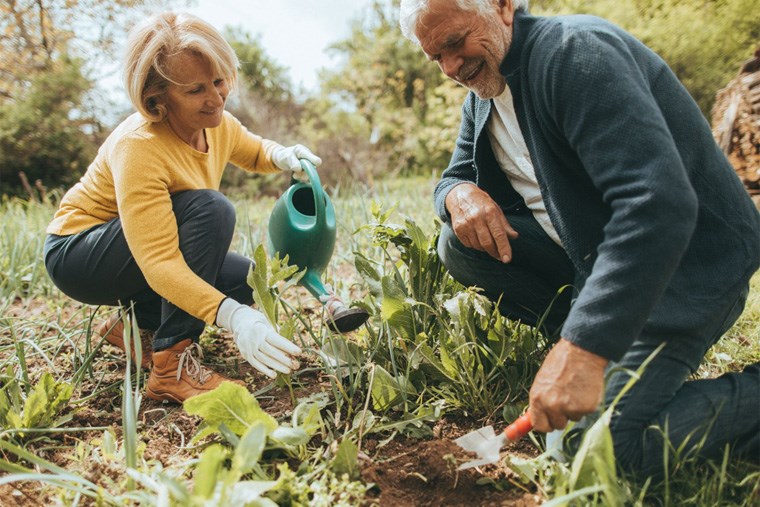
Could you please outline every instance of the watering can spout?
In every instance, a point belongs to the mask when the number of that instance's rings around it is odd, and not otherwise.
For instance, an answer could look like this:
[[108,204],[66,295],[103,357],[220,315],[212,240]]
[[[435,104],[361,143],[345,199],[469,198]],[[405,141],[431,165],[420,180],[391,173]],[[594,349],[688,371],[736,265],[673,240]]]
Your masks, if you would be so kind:
[[319,175],[314,165],[308,161],[301,158],[300,163],[310,183],[306,183],[291,179],[291,185],[276,202],[271,213],[268,228],[268,248],[271,255],[288,256],[291,263],[306,271],[299,282],[316,298],[325,305],[328,315],[328,324],[337,332],[346,332],[357,328],[367,320],[369,314],[361,309],[349,308],[342,304],[336,306],[335,301],[340,301],[321,281],[322,274],[328,265],[334,249],[336,234],[336,223],[333,205],[321,186]]

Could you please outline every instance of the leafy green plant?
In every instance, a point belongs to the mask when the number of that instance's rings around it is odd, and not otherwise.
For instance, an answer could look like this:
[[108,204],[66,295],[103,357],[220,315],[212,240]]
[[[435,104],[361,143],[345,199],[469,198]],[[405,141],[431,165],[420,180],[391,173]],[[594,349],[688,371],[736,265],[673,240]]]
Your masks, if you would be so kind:
[[[303,460],[307,453],[299,453],[298,449],[306,445],[314,434],[324,427],[319,404],[311,401],[300,403],[293,411],[290,426],[281,424],[260,408],[256,399],[243,387],[226,381],[214,391],[188,399],[183,405],[188,413],[201,416],[205,424],[194,437],[195,441],[214,433],[221,433],[234,449],[230,450],[218,444],[213,444],[202,453],[195,471],[195,487],[192,494],[181,495],[176,498],[190,505],[226,505],[240,503],[247,505],[278,505],[264,495],[280,498],[279,502],[294,505],[334,505],[320,502],[320,492],[335,500],[333,491],[318,491],[319,481],[328,481],[333,489],[342,484],[351,492],[347,495],[353,499],[363,496],[365,487],[351,484],[357,478],[356,447],[348,438],[342,442],[329,466],[323,463],[310,471],[293,472],[284,464],[277,467],[281,478],[274,482],[265,468],[259,465],[263,455],[268,450],[278,449]],[[244,476],[252,474],[257,480],[242,480]],[[311,478],[305,483],[301,476],[302,472]]]
[[12,377],[12,371],[8,370],[6,374],[3,386],[0,390],[0,426],[3,430],[0,435],[9,434],[22,439],[29,436],[30,432],[23,431],[33,429],[56,428],[71,420],[72,413],[64,413],[73,394],[73,387],[70,383],[56,381],[51,373],[45,372],[29,393],[25,396],[17,380]]
[[275,418],[265,412],[259,405],[255,397],[244,387],[232,382],[224,382],[212,391],[190,398],[183,403],[187,413],[200,416],[204,422],[193,440],[197,441],[213,433],[220,433],[230,442],[234,444],[255,425],[260,425],[263,429],[264,447],[269,448],[278,448],[292,451],[293,447],[305,445],[321,426],[321,417],[318,409],[302,407],[294,411],[293,426],[280,425]]
[[276,485],[269,491],[267,496],[275,501],[279,505],[298,507],[352,507],[365,504],[365,496],[369,486],[352,479],[348,473],[340,473],[325,467],[322,463],[317,465],[307,465],[304,470],[293,471],[284,465],[278,466],[279,478]]
[[[355,266],[369,287],[368,305],[380,319],[378,335],[368,337],[385,343],[373,356],[373,380],[371,394],[374,408],[382,412],[392,408],[403,412],[436,399],[444,399],[448,406],[478,415],[492,415],[506,401],[517,404],[527,392],[527,383],[536,371],[544,351],[544,340],[537,332],[511,322],[500,315],[496,305],[472,289],[466,289],[452,279],[443,266],[436,252],[437,231],[428,235],[409,217],[400,225],[388,223],[391,213],[373,204],[374,222],[362,228],[371,232],[374,245],[379,248],[382,258],[376,261],[357,252]],[[518,413],[522,407],[512,407]]]
[[418,348],[426,363],[447,380],[432,389],[443,398],[466,413],[491,414],[503,407],[510,418],[518,415],[524,408],[518,403],[523,401],[545,350],[545,343],[539,332],[511,322],[501,316],[497,305],[472,289],[467,289],[442,302],[441,328],[438,334],[438,348],[434,349],[426,343]]
[[[288,258],[281,259],[277,258],[270,259],[267,255],[263,245],[259,245],[254,252],[254,260],[257,266],[249,272],[247,283],[253,290],[254,299],[259,308],[273,325],[277,324],[278,320],[277,303],[281,301],[281,295],[290,287],[296,285],[302,275],[296,275],[299,267],[288,265]],[[279,291],[277,287],[279,282],[284,282],[283,288]]]
[[[137,451],[138,443],[137,418],[141,401],[141,380],[140,367],[142,355],[141,341],[136,317],[132,311],[132,318],[127,320],[126,313],[121,314],[124,325],[124,335],[123,335],[125,350],[132,350],[132,343],[134,341],[136,382],[133,391],[132,380],[132,367],[131,354],[126,354],[127,361],[123,383],[122,406],[124,437],[124,448],[125,460],[127,469],[136,469],[138,461]],[[134,484],[131,477],[128,481],[128,488],[133,490]]]
[[368,398],[362,392],[367,389],[367,373],[371,365],[372,352],[365,349],[356,343],[341,336],[329,336],[323,343],[321,347],[315,351],[322,362],[322,367],[329,378],[335,404],[335,409],[332,421],[335,426],[340,426],[342,421],[347,425],[354,415],[354,411]]
[[[201,506],[215,506],[242,505],[260,507],[272,507],[278,504],[262,496],[276,484],[260,467],[260,463],[266,439],[267,429],[264,423],[258,422],[248,427],[232,450],[217,443],[210,445],[202,452],[195,466],[193,477],[195,486],[192,490],[167,473],[149,474],[132,469],[128,470],[130,476],[144,487],[142,495],[151,505],[156,498],[170,498],[176,505]],[[251,475],[254,479],[245,479]]]

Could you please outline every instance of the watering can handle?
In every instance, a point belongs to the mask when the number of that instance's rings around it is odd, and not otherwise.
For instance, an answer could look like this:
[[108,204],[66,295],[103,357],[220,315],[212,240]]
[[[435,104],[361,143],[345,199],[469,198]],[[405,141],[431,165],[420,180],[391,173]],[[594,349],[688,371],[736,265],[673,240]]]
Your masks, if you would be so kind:
[[299,159],[302,168],[308,177],[314,197],[316,217],[316,224],[324,223],[326,219],[325,203],[326,201],[319,176],[315,166],[309,161],[305,159]]

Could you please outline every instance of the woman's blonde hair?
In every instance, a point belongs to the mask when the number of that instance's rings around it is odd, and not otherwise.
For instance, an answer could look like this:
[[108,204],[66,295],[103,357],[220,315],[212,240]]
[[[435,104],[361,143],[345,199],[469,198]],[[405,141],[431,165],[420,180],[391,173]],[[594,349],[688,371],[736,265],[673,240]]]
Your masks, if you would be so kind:
[[186,51],[190,51],[203,57],[211,66],[214,73],[226,79],[231,90],[235,88],[238,76],[239,61],[232,47],[212,25],[191,14],[166,12],[152,16],[136,26],[130,31],[123,66],[123,82],[130,100],[137,111],[150,121],[155,122],[162,121],[166,115],[166,107],[158,100],[165,94],[168,83],[174,82],[169,75],[169,62],[173,57]]

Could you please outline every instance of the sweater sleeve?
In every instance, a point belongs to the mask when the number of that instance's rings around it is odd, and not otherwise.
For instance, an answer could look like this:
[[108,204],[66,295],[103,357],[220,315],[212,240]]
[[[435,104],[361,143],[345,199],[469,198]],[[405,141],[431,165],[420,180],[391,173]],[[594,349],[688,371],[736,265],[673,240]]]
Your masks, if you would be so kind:
[[473,106],[475,96],[469,92],[462,108],[462,117],[460,129],[448,168],[442,174],[441,180],[437,183],[434,193],[434,201],[436,212],[441,220],[445,223],[450,223],[450,216],[445,205],[445,201],[448,194],[454,187],[462,183],[476,183],[477,179],[474,161],[475,135],[475,126]]
[[124,138],[115,147],[110,160],[119,215],[126,240],[137,264],[151,288],[161,296],[185,311],[209,324],[214,323],[218,306],[225,297],[222,293],[195,274],[186,263],[179,248],[178,229],[170,195],[171,173],[161,166],[166,162],[162,144],[138,138]]
[[272,153],[274,149],[280,146],[278,143],[261,137],[251,132],[238,120],[229,114],[230,128],[231,132],[230,137],[232,148],[230,155],[230,162],[243,169],[250,172],[265,173],[274,173],[281,171],[272,161]]
[[562,34],[561,41],[551,45],[555,50],[532,68],[531,82],[538,83],[539,102],[546,106],[546,117],[569,143],[610,212],[591,272],[570,311],[562,332],[563,337],[585,349],[612,360],[619,360],[643,328],[653,308],[665,291],[687,248],[696,225],[697,199],[670,131],[652,91],[652,85],[667,68],[657,56],[617,32],[601,30],[579,30]]

